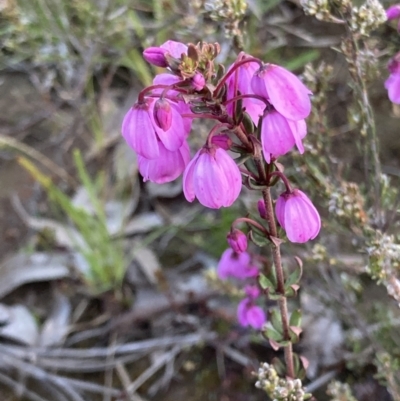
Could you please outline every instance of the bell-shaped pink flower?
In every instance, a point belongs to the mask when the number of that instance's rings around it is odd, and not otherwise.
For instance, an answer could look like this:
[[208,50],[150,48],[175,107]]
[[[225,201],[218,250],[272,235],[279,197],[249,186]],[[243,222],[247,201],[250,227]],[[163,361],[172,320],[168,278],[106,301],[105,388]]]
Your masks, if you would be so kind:
[[240,279],[245,279],[251,277],[255,277],[258,275],[259,271],[257,267],[251,264],[251,257],[249,253],[245,252],[240,253],[236,253],[233,249],[229,248],[224,251],[218,264],[217,271],[218,277],[221,279],[226,279],[229,277]]
[[259,291],[257,287],[253,286],[246,286],[245,290],[247,297],[238,304],[237,315],[239,323],[244,327],[250,326],[256,329],[261,329],[266,321],[266,317],[264,312],[259,306],[255,305],[255,300],[259,295]]
[[259,69],[254,75],[251,82],[252,88],[255,94],[262,96],[270,102],[278,112],[288,119],[297,121],[304,119],[310,114],[311,110],[310,91],[300,80],[297,76],[284,68],[273,64],[266,64],[263,68]]
[[228,233],[227,237],[227,241],[229,245],[233,250],[233,251],[237,253],[241,253],[247,250],[248,241],[247,240],[247,236],[241,231],[237,229],[233,229]]
[[307,196],[302,191],[295,189],[290,193],[286,192],[280,195],[277,201],[275,210],[277,219],[282,228],[286,231],[287,236],[290,241],[296,243],[303,243],[315,238],[319,233],[321,226],[321,222],[319,214],[315,207]]
[[183,188],[186,199],[191,202],[196,198],[206,207],[218,209],[218,208],[231,206],[238,196],[241,190],[242,182],[240,170],[234,161],[226,151],[213,145],[210,147],[204,147],[199,150],[187,167],[184,173],[183,182]]
[[[227,90],[227,98],[228,100],[232,98],[236,95],[254,94],[251,84],[252,77],[259,68],[259,64],[255,62],[249,62],[242,65],[226,80]],[[242,105],[250,116],[253,122],[257,125],[260,116],[262,115],[265,108],[265,103],[257,99],[247,98],[242,98]],[[227,104],[227,113],[232,116],[234,112],[233,108],[234,106],[234,101]],[[237,61],[243,60],[247,55],[240,54]],[[234,63],[229,67],[228,71],[236,64]],[[235,87],[238,92],[235,95]]]
[[141,156],[138,156],[138,163],[139,171],[143,177],[144,181],[151,181],[160,184],[173,181],[181,175],[186,167],[190,160],[190,150],[186,141],[184,141],[182,146],[177,151],[170,151],[159,141],[159,157],[155,159],[147,159]]
[[127,113],[124,118],[122,126],[122,135],[132,149],[139,155],[147,159],[154,159],[158,158],[160,153],[159,148],[159,142],[163,143],[166,149],[170,151],[177,151],[182,145],[186,136],[183,119],[177,110],[171,106],[171,112],[172,120],[169,129],[165,130],[159,127],[154,118],[154,112],[155,100],[152,98],[146,98],[143,102],[135,104]]
[[397,4],[390,7],[386,10],[386,15],[388,20],[399,19],[400,17],[400,4]]
[[124,118],[122,125],[122,134],[128,145],[140,155],[149,159],[154,159],[159,157],[159,150],[157,137],[149,110],[152,99],[145,99],[144,103],[136,103],[127,113]]
[[306,134],[306,124],[304,120],[294,121],[289,120],[277,111],[275,110],[266,111],[262,121],[261,136],[261,140],[264,157],[269,164],[272,156],[276,157],[285,154],[296,144],[300,153],[304,153],[304,148],[302,143],[302,139]]

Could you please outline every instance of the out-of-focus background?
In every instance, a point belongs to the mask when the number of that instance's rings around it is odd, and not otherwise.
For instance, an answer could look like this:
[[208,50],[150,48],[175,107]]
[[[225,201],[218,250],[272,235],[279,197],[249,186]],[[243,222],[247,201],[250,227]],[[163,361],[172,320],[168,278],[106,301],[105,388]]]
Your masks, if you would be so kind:
[[[66,401],[97,400],[251,401],[267,399],[265,394],[253,386],[258,363],[280,357],[259,334],[236,324],[236,307],[239,294],[233,283],[219,282],[214,271],[219,257],[226,248],[226,235],[234,218],[256,208],[256,196],[245,189],[233,208],[215,211],[184,201],[180,180],[162,186],[143,181],[138,174],[135,155],[122,139],[119,131],[124,114],[136,100],[139,91],[161,70],[148,65],[141,56],[143,49],[172,39],[186,43],[219,42],[221,46],[220,62],[229,65],[241,50],[301,74],[313,91],[318,108],[312,117],[303,158],[295,152],[285,158],[286,171],[296,173],[297,184],[312,196],[326,222],[318,239],[300,248],[285,244],[286,263],[290,266],[289,255],[298,254],[305,260],[304,285],[292,308],[302,305],[304,332],[296,350],[310,361],[308,384],[318,400],[327,400],[326,387],[333,378],[348,384],[356,400],[399,400],[395,365],[400,349],[396,328],[399,323],[398,305],[365,273],[366,255],[356,229],[366,211],[360,193],[366,193],[365,160],[358,142],[357,113],[353,109],[348,67],[339,51],[345,28],[306,17],[297,1],[245,0],[0,0],[0,400]],[[384,86],[387,60],[400,44],[396,28],[388,23],[369,38],[375,45],[369,85],[381,144],[381,154],[394,214],[398,206],[397,191],[400,169],[399,110],[389,102]],[[193,151],[203,144],[209,126],[196,121],[189,141]],[[327,170],[332,174],[330,199],[319,187]],[[358,221],[340,220],[340,208],[348,208]],[[377,349],[382,358],[391,357],[377,362]]]

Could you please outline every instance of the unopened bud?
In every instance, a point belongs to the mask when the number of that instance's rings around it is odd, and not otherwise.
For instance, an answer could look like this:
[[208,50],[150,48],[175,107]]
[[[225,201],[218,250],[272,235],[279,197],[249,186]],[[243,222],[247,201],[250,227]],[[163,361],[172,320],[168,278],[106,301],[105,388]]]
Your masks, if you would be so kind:
[[192,86],[193,86],[195,90],[200,91],[204,88],[205,84],[205,79],[203,75],[201,73],[197,72],[196,72],[192,79]]
[[161,67],[167,67],[168,65],[165,55],[167,51],[164,49],[160,47],[148,47],[150,48],[146,48],[143,52],[143,56],[146,61],[153,65]]
[[227,236],[227,240],[229,245],[233,250],[234,252],[239,253],[246,251],[247,247],[247,238],[245,234],[241,231],[237,229],[233,229]]
[[263,199],[260,199],[257,204],[259,214],[261,218],[266,219],[267,217],[267,212],[264,201]]
[[172,121],[172,116],[171,107],[168,101],[165,99],[160,98],[156,102],[154,108],[154,119],[159,128],[164,129],[162,130],[166,131],[171,127]]

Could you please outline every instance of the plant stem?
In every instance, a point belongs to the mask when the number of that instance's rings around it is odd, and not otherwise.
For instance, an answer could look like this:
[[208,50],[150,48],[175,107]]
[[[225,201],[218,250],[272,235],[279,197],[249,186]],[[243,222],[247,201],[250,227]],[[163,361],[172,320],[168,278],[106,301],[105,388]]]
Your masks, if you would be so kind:
[[[282,322],[284,339],[290,343],[284,347],[284,352],[287,376],[295,378],[294,372],[293,355],[292,344],[290,340],[288,311],[287,306],[287,300],[285,296],[284,283],[284,275],[282,265],[280,249],[279,243],[273,243],[272,246],[273,259],[277,280],[277,292],[282,295],[278,301]],[[267,219],[269,226],[269,231],[272,237],[278,238],[276,223],[274,215],[272,199],[270,191],[270,188],[265,188],[262,192],[265,205],[267,212]]]

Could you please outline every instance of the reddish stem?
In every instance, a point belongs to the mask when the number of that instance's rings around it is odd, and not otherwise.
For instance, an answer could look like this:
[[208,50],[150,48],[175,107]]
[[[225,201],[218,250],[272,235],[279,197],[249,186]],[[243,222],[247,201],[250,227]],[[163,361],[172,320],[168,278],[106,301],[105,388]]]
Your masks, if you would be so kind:
[[286,192],[289,193],[293,192],[289,181],[285,175],[281,172],[279,171],[275,171],[269,174],[269,178],[274,177],[272,176],[277,176],[283,181],[286,188]]
[[248,57],[250,58],[245,58],[235,63],[232,68],[228,71],[218,84],[215,89],[213,93],[214,96],[219,92],[226,81],[239,67],[249,62],[255,62],[259,64],[261,68],[263,64],[261,60],[257,59],[258,58]]
[[232,227],[233,227],[237,224],[242,223],[240,222],[245,222],[257,228],[261,231],[262,231],[268,238],[270,234],[269,234],[268,230],[259,223],[254,220],[251,219],[246,217],[242,217],[237,219],[232,223]]

